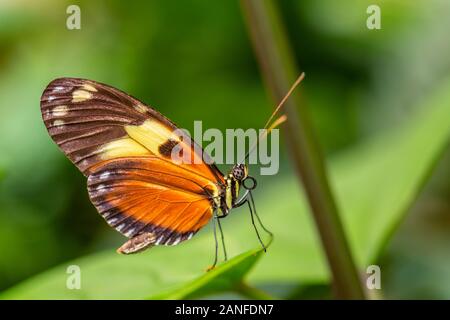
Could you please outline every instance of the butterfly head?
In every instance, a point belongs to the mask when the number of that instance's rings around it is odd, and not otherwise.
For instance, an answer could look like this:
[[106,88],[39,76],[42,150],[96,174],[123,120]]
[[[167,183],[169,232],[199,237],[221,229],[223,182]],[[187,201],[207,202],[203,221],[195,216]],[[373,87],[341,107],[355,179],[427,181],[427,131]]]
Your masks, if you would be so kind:
[[241,181],[245,180],[248,176],[248,169],[247,165],[243,164],[237,164],[232,168],[231,173],[232,177],[238,181],[240,182]]

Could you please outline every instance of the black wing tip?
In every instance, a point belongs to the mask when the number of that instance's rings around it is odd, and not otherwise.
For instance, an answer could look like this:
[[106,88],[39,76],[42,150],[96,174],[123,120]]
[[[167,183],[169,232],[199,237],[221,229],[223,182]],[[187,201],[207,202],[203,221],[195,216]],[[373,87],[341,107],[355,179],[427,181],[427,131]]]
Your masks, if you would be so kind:
[[49,90],[58,86],[69,87],[77,86],[82,85],[88,83],[96,83],[98,82],[88,79],[84,78],[72,77],[58,77],[49,82],[45,89],[44,88],[44,92]]
[[67,95],[69,92],[73,91],[75,87],[83,86],[81,85],[88,83],[92,84],[96,84],[96,82],[91,80],[81,78],[71,77],[60,77],[53,80],[47,85],[42,94],[40,100],[41,109],[50,103],[55,100],[55,97]]

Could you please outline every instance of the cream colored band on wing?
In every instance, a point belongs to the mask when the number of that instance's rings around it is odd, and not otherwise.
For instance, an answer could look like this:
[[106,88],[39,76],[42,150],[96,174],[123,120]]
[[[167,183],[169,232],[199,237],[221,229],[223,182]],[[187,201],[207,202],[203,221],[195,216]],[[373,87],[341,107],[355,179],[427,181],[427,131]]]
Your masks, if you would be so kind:
[[130,138],[124,137],[125,138],[118,139],[110,142],[104,145],[100,148],[101,156],[102,160],[107,160],[121,157],[134,156],[151,155],[151,153],[144,147],[137,142]]
[[172,133],[172,131],[163,124],[158,121],[154,120],[146,120],[144,123],[138,126],[125,126],[125,129],[129,136],[144,146],[155,155],[159,155],[159,147],[165,143],[168,139],[172,139],[176,141],[180,141],[178,137]]
[[97,92],[97,89],[93,86],[89,84],[84,84],[82,87],[82,89],[80,89],[73,91],[72,96],[72,102],[76,103],[78,102],[82,102],[91,99],[93,95],[92,93],[95,92]]
[[[128,156],[153,155],[164,157],[160,152],[160,147],[169,140],[177,141],[180,142],[180,137],[162,123],[156,120],[149,119],[140,125],[137,126],[133,125],[124,126],[125,130],[129,137],[126,137],[109,142],[101,147],[102,159],[109,159]],[[184,151],[191,150],[191,147],[186,144],[182,146]],[[195,153],[194,152],[194,157],[199,158]],[[201,163],[201,158],[199,162],[193,162],[196,163]],[[190,154],[190,152],[185,152],[186,154]]]

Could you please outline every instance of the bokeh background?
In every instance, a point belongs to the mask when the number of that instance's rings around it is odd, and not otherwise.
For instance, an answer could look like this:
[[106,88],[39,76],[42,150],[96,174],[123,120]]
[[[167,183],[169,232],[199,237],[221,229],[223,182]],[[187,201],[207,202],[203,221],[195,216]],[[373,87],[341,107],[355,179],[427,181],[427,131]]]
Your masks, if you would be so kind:
[[[85,179],[51,141],[41,120],[39,101],[43,89],[54,78],[64,76],[89,78],[115,86],[152,105],[180,126],[190,129],[194,120],[203,120],[203,127],[228,128],[259,128],[264,124],[273,104],[265,90],[237,1],[139,1],[62,1],[0,0],[0,291],[6,290],[39,273],[76,258],[115,249],[124,239],[105,224],[88,200]],[[442,0],[413,1],[403,0],[378,1],[284,0],[277,1],[299,66],[308,75],[302,85],[316,132],[327,159],[333,159],[384,132],[403,125],[418,113],[425,112],[434,90],[442,86],[450,74],[450,1]],[[377,295],[383,298],[450,298],[450,151],[446,146],[434,155],[427,174],[404,215],[387,233],[386,242],[376,262],[381,265],[383,286]],[[304,282],[300,281],[271,282],[265,286],[269,292],[292,298],[329,298],[329,286],[326,280],[312,277]],[[271,199],[273,190],[263,186],[276,186],[277,192],[289,195],[288,201],[299,201],[301,189],[297,182],[284,183],[293,177],[288,158],[283,148],[281,171],[277,176],[263,178],[257,193],[259,199]],[[374,2],[382,9],[382,30],[369,31],[366,27],[366,7]],[[81,30],[68,30],[66,9],[72,3],[81,7]],[[282,221],[284,212],[277,208],[276,198],[260,209],[263,217],[271,215]],[[276,234],[287,232],[315,234],[314,225],[308,220],[307,224],[286,230],[276,229]],[[232,224],[249,224],[247,219],[237,214],[230,219],[227,236],[233,238]],[[283,254],[299,255],[301,260],[321,253],[300,250]],[[387,188],[392,181],[386,176],[385,185],[376,188]],[[370,187],[371,181],[365,180],[359,188]],[[415,162],[414,155],[406,160],[405,166]],[[427,139],[434,140],[434,132],[428,132]],[[355,161],[352,166],[364,165]],[[425,151],[417,149],[417,156]]]

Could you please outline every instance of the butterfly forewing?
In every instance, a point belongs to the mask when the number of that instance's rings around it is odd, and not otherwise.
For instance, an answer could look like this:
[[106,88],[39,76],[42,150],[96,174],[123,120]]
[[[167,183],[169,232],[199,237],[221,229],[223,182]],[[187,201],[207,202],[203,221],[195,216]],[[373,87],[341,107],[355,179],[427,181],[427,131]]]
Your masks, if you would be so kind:
[[[105,144],[115,141],[122,141],[128,137],[124,126],[131,125],[138,125],[152,116],[146,112],[140,112],[137,107],[138,101],[130,97],[127,100],[124,93],[92,81],[68,78],[62,78],[52,81],[46,88],[41,99],[41,109],[44,122],[50,135],[70,159],[83,173],[87,175],[91,166],[102,160],[102,148]],[[141,149],[136,145],[133,151],[135,153],[143,153],[147,150]],[[128,147],[130,152],[132,143],[130,140],[128,146],[123,142],[122,148]]]
[[[119,90],[94,81],[74,78],[61,78],[53,81],[46,88],[41,99],[41,109],[44,122],[51,137],[68,157],[88,177],[88,188],[91,200],[110,225],[128,237],[133,237],[145,233],[150,235],[144,239],[154,239],[157,244],[175,244],[188,238],[208,222],[224,181],[223,176],[214,164],[208,164],[203,161],[207,155],[202,153],[202,149],[189,137],[180,133],[175,124],[156,111],[138,100]],[[184,156],[189,155],[194,163],[175,163],[172,159],[172,151],[176,146]],[[207,162],[212,163],[208,157]]]

